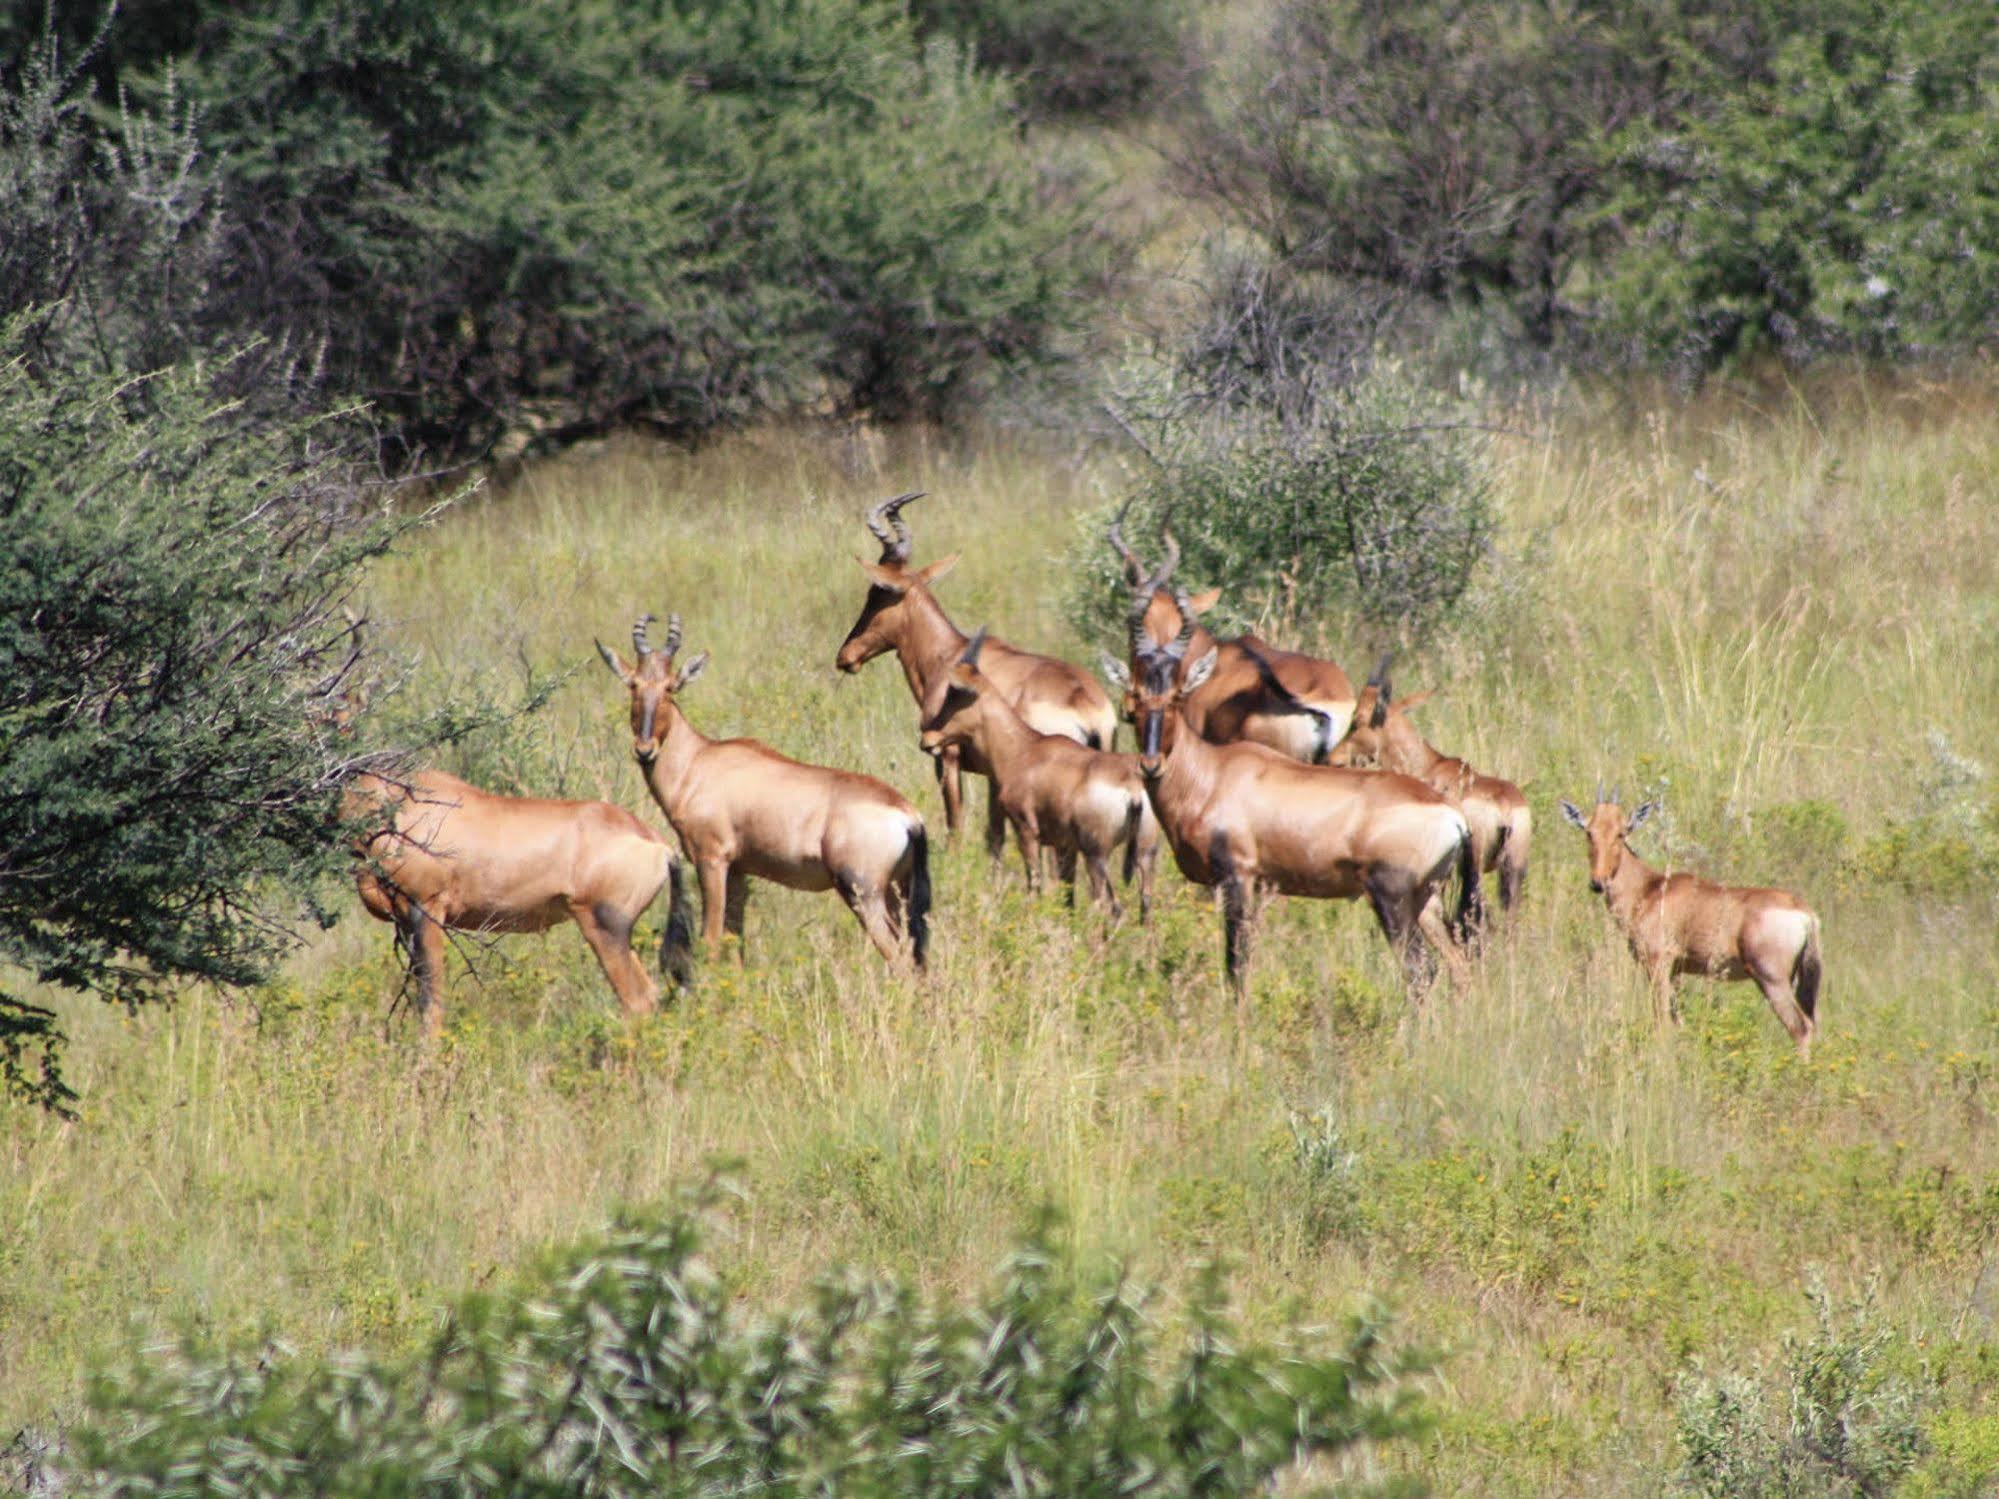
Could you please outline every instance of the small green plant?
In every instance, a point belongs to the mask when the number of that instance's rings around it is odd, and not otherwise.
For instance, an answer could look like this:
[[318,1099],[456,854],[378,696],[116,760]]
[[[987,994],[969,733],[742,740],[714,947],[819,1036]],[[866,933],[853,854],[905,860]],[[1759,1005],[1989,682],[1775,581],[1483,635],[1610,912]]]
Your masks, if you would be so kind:
[[1759,1378],[1734,1372],[1692,1374],[1682,1380],[1678,1401],[1678,1434],[1685,1457],[1680,1490],[1714,1499],[1767,1499],[1807,1494],[1885,1496],[1918,1463],[1925,1446],[1922,1409],[1929,1390],[1925,1381],[1894,1366],[1895,1336],[1878,1322],[1872,1284],[1842,1309],[1814,1271],[1805,1288],[1816,1325],[1805,1334],[1785,1337],[1780,1368]]
[[1272,1342],[1248,1336],[1228,1313],[1218,1272],[1198,1278],[1181,1329],[1165,1337],[1146,1296],[1120,1277],[1078,1277],[1045,1216],[1027,1232],[988,1290],[967,1305],[928,1305],[900,1284],[829,1274],[802,1307],[749,1314],[703,1248],[724,1189],[711,1179],[667,1213],[628,1217],[600,1237],[555,1256],[514,1295],[462,1301],[422,1356],[404,1363],[357,1354],[311,1364],[277,1348],[223,1355],[187,1344],[151,1352],[94,1384],[95,1420],[74,1435],[78,1491],[125,1494],[474,1492],[705,1495],[793,1493],[1070,1496],[1240,1494],[1261,1491],[1293,1464],[1420,1430],[1425,1410],[1408,1383],[1422,1361],[1388,1349],[1379,1319],[1360,1318],[1337,1337],[1293,1327]]

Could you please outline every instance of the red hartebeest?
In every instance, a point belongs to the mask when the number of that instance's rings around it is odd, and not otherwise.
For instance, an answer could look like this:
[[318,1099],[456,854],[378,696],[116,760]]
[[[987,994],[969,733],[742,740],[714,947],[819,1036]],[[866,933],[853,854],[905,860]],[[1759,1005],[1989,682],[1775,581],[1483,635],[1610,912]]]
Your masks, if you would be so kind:
[[445,931],[540,932],[566,919],[578,925],[626,1012],[637,1016],[657,1009],[658,988],[630,947],[634,925],[665,884],[673,886],[661,965],[677,983],[687,978],[688,921],[682,872],[668,841],[629,812],[608,803],[516,797],[488,793],[441,771],[423,770],[400,781],[373,772],[357,776],[346,791],[346,807],[355,819],[387,818],[387,825],[362,836],[358,851],[365,862],[356,877],[361,899],[371,915],[395,925],[415,980],[419,1012],[428,1033],[435,1037],[443,1027],[442,979]]
[[1001,806],[1015,830],[1030,889],[1041,888],[1041,848],[1056,852],[1065,882],[1071,880],[1079,856],[1088,874],[1093,898],[1116,920],[1122,913],[1109,875],[1108,858],[1121,843],[1125,846],[1124,880],[1137,878],[1142,923],[1149,920],[1160,833],[1134,756],[1090,748],[1062,735],[1044,734],[1033,729],[979,667],[987,633],[982,629],[973,636],[956,662],[932,681],[924,703],[922,747],[935,755],[955,745],[973,748],[988,769]]
[[1139,594],[1130,623],[1136,672],[1130,685],[1140,739],[1139,761],[1153,807],[1184,875],[1196,883],[1220,887],[1224,904],[1226,964],[1239,999],[1246,993],[1251,918],[1260,892],[1340,899],[1367,897],[1386,938],[1401,960],[1410,997],[1419,1000],[1432,977],[1423,939],[1455,965],[1457,953],[1439,912],[1441,890],[1455,869],[1463,882],[1456,920],[1461,932],[1477,899],[1479,877],[1466,819],[1438,793],[1406,776],[1305,764],[1255,743],[1212,744],[1191,730],[1183,707],[1216,670],[1217,647],[1186,661],[1195,632],[1192,611],[1182,600],[1180,634],[1162,646],[1144,637],[1147,594]]
[[1753,979],[1801,1054],[1808,1055],[1816,1027],[1817,1000],[1822,976],[1818,917],[1795,894],[1773,887],[1728,887],[1685,873],[1665,874],[1646,865],[1628,846],[1628,835],[1657,808],[1657,801],[1642,804],[1626,818],[1613,792],[1606,799],[1599,790],[1598,804],[1587,818],[1566,799],[1559,804],[1564,817],[1588,838],[1591,890],[1603,894],[1608,908],[1652,982],[1659,1021],[1674,1019],[1671,990],[1674,977],[1690,972],[1730,980]]
[[1165,532],[1166,555],[1156,571],[1149,572],[1122,538],[1122,511],[1105,536],[1121,559],[1127,584],[1145,601],[1142,631],[1135,636],[1130,669],[1136,678],[1138,643],[1159,647],[1178,640],[1186,624],[1194,627],[1184,663],[1203,659],[1211,646],[1216,648],[1216,663],[1201,688],[1185,695],[1183,710],[1193,731],[1212,743],[1254,742],[1306,763],[1321,764],[1349,726],[1357,699],[1350,678],[1336,663],[1277,648],[1251,633],[1220,642],[1194,620],[1218,601],[1218,589],[1190,597],[1169,585],[1180,555],[1177,540]]
[[676,667],[682,632],[678,615],[669,615],[666,643],[655,651],[646,637],[653,615],[645,614],[633,626],[634,664],[598,642],[599,654],[629,690],[635,755],[651,792],[697,869],[702,889],[704,944],[713,954],[727,932],[741,941],[749,879],[755,877],[803,891],[837,890],[884,957],[897,962],[905,920],[917,969],[925,965],[931,893],[925,825],[914,807],[891,787],[870,776],[796,762],[751,739],[709,740],[690,724],[676,698],[701,672],[709,659],[706,651]]
[[[900,509],[922,495],[913,491],[887,500],[868,511],[864,520],[883,548],[877,563],[860,562],[871,584],[860,614],[836,655],[836,667],[851,674],[882,653],[894,650],[920,712],[930,687],[961,655],[968,638],[954,626],[929,587],[958,561],[956,553],[916,570],[909,566],[914,540]],[[995,638],[986,643],[981,669],[1036,731],[1067,737],[1095,749],[1110,749],[1115,729],[1115,711],[1101,686],[1086,672],[1058,659],[1021,650]],[[989,776],[989,770],[976,751],[967,746],[946,749],[935,762],[949,830],[955,834],[961,825],[962,794],[959,769]],[[1006,824],[996,788],[990,788],[987,848],[997,858],[1003,847]]]
[[1532,828],[1530,806],[1517,784],[1480,773],[1460,758],[1446,757],[1427,742],[1406,715],[1430,696],[1429,691],[1398,701],[1393,699],[1385,658],[1361,691],[1350,730],[1329,757],[1329,764],[1379,768],[1411,776],[1443,794],[1463,811],[1468,822],[1482,873],[1498,875],[1500,906],[1509,910],[1520,894],[1526,873]]

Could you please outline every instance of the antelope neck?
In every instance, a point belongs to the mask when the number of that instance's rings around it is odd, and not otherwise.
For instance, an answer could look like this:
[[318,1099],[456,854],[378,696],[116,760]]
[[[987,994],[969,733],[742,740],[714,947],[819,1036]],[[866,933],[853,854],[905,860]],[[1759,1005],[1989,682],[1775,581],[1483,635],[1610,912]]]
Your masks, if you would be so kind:
[[1381,759],[1384,769],[1419,777],[1436,765],[1443,758],[1399,712],[1390,712],[1382,728],[1382,743],[1384,751]]
[[653,763],[643,768],[649,788],[670,821],[675,817],[686,779],[694,761],[709,742],[689,721],[673,696],[665,695],[660,704],[657,715],[664,728]]
[[1634,914],[1637,904],[1649,890],[1663,878],[1620,840],[1618,861],[1605,885],[1606,903],[1614,915],[1627,920]]
[[894,647],[912,694],[921,705],[930,682],[962,652],[968,638],[958,630],[925,586],[917,584],[910,587],[903,599],[907,613],[896,633]]
[[1179,723],[1163,726],[1172,730],[1172,742],[1162,748],[1161,768],[1156,787],[1162,800],[1172,801],[1199,796],[1211,782],[1217,749],[1199,736],[1186,721],[1181,708],[1176,705],[1168,715],[1180,717]]
[[1010,779],[1013,769],[1030,750],[1034,741],[1040,737],[1005,698],[988,682],[981,694],[978,709],[981,715],[977,727],[978,749],[993,766],[1001,779]]

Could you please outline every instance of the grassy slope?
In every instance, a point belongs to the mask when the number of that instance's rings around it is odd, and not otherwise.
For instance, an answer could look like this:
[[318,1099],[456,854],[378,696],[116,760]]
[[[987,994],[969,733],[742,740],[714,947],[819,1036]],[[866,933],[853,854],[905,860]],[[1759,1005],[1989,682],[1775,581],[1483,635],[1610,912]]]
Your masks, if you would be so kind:
[[[504,1275],[525,1250],[656,1193],[715,1151],[743,1157],[750,1191],[733,1251],[748,1294],[790,1290],[831,1259],[904,1267],[941,1286],[975,1278],[1032,1202],[1061,1202],[1085,1245],[1115,1249],[1170,1285],[1208,1250],[1225,1252],[1252,1308],[1296,1297],[1329,1311],[1372,1289],[1399,1304],[1414,1336],[1449,1348],[1436,1441],[1415,1459],[1442,1491],[1649,1492],[1673,1458],[1671,1384],[1690,1358],[1750,1363],[1803,1318],[1806,1267],[1847,1288],[1880,1271],[1886,1310],[1942,1374],[1947,1401],[1973,1412],[1999,1346],[1974,1286],[1999,1216],[1990,1096],[1999,1067],[1992,905],[1940,823],[1910,825],[1937,773],[1926,730],[1967,751],[1999,716],[1997,444],[1985,401],[1934,389],[1764,410],[1725,400],[1623,420],[1575,415],[1499,449],[1506,555],[1465,631],[1400,670],[1405,689],[1439,683],[1431,737],[1527,784],[1538,826],[1527,904],[1468,992],[1406,1019],[1386,955],[1359,909],[1295,904],[1272,913],[1246,1044],[1220,991],[1218,921],[1179,881],[1155,933],[1098,946],[1092,921],[1028,899],[966,842],[941,859],[936,982],[919,990],[886,979],[835,902],[765,890],[752,901],[746,970],[710,969],[676,1010],[628,1034],[573,932],[472,952],[444,1053],[419,1066],[383,931],[355,913],[254,1004],[192,997],[176,1013],[131,1020],[68,1003],[85,1112],[72,1127],[12,1107],[0,1128],[0,1431],[72,1404],[80,1363],[121,1343],[128,1318],[192,1320],[232,1337],[268,1330],[307,1346],[415,1337],[442,1295]],[[900,675],[888,661],[835,681],[830,659],[861,598],[859,505],[909,483],[936,493],[913,512],[920,558],[966,549],[943,593],[959,620],[1090,659],[1061,623],[1051,568],[1081,506],[1118,482],[1115,464],[996,439],[956,452],[912,437],[831,445],[771,436],[681,458],[621,450],[557,463],[451,517],[376,588],[383,635],[419,655],[414,687],[530,659],[578,669],[534,731],[474,755],[474,774],[649,808],[628,757],[621,696],[592,658],[590,635],[621,639],[636,608],[678,609],[715,662],[687,703],[698,724],[885,776],[937,813]],[[1646,852],[1803,889],[1826,917],[1825,1040],[1802,1069],[1752,989],[1687,990],[1682,1031],[1655,1037],[1638,975],[1585,886],[1580,839],[1553,815],[1554,797],[1586,795],[1599,772],[1668,797]]]

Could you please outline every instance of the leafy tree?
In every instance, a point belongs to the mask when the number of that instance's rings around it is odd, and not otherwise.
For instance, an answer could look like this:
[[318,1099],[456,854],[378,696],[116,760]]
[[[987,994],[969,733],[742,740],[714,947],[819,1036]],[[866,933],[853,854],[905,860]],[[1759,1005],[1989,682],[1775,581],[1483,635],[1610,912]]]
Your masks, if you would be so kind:
[[582,1493],[600,1495],[1066,1496],[1231,1495],[1262,1492],[1297,1462],[1420,1431],[1425,1412],[1406,1383],[1422,1361],[1388,1349],[1379,1320],[1357,1320],[1338,1335],[1293,1327],[1266,1341],[1236,1327],[1214,1273],[1198,1281],[1181,1325],[1168,1333],[1148,1311],[1147,1297],[1120,1278],[1078,1276],[1044,1224],[1029,1233],[987,1290],[967,1303],[929,1305],[897,1283],[830,1274],[798,1308],[749,1312],[702,1248],[712,1188],[678,1211],[626,1218],[604,1235],[554,1257],[513,1295],[462,1302],[420,1359],[403,1364],[356,1353],[316,1365],[278,1353],[230,1357],[186,1346],[149,1355],[95,1386],[96,1426],[78,1436],[80,1491],[131,1494]]
[[[1888,357],[1979,345],[1999,330],[1999,19],[1991,9],[1898,0],[1843,0],[1790,15],[1774,8],[1765,65],[1704,91],[1711,102],[1680,120],[1635,127],[1623,136],[1621,191],[1602,210],[1620,232],[1604,280],[1615,325],[1632,344],[1699,372],[1729,357],[1771,349],[1793,358],[1835,349]],[[1713,64],[1690,58],[1688,72]]]
[[[327,425],[269,423],[217,398],[207,371],[183,367],[145,376],[88,371],[40,357],[37,320],[23,314],[0,325],[0,894],[0,959],[39,980],[132,1007],[167,998],[186,980],[254,982],[289,945],[297,913],[326,917],[314,892],[346,860],[338,790],[351,749],[331,727],[328,708],[354,665],[351,632],[337,610],[365,563],[388,547],[396,528],[362,509]],[[58,1107],[65,1101],[53,1014],[20,998],[0,995],[0,1080]]]
[[1637,8],[1597,0],[1512,0],[1496,5],[1470,0],[1279,0],[1264,31],[1218,67],[1186,146],[1182,176],[1195,192],[1226,205],[1257,230],[1274,255],[1298,268],[1383,284],[1434,299],[1490,303],[1507,310],[1534,344],[1552,344],[1572,311],[1565,300],[1572,272],[1589,250],[1588,227],[1604,173],[1602,137],[1636,120],[1652,119],[1676,94],[1667,40],[1700,38],[1699,3]]
[[761,415],[838,411],[935,415],[1000,373],[1062,357],[1093,253],[1062,182],[1027,150],[1008,83],[980,71],[948,40],[924,45],[892,0],[554,0],[283,1],[256,7],[197,0],[168,20],[151,7],[113,19],[89,51],[72,15],[56,38],[97,94],[67,120],[94,133],[78,146],[106,178],[119,118],[175,120],[184,128],[215,259],[192,301],[209,347],[260,343],[339,398],[366,400],[389,438],[413,449],[479,454],[509,436],[547,441],[634,421],[686,436]]
[[971,44],[981,64],[1014,74],[1025,100],[1038,114],[1120,116],[1148,103],[1173,80],[1181,65],[1190,8],[1185,0],[912,0],[910,11],[921,31],[945,33]]

